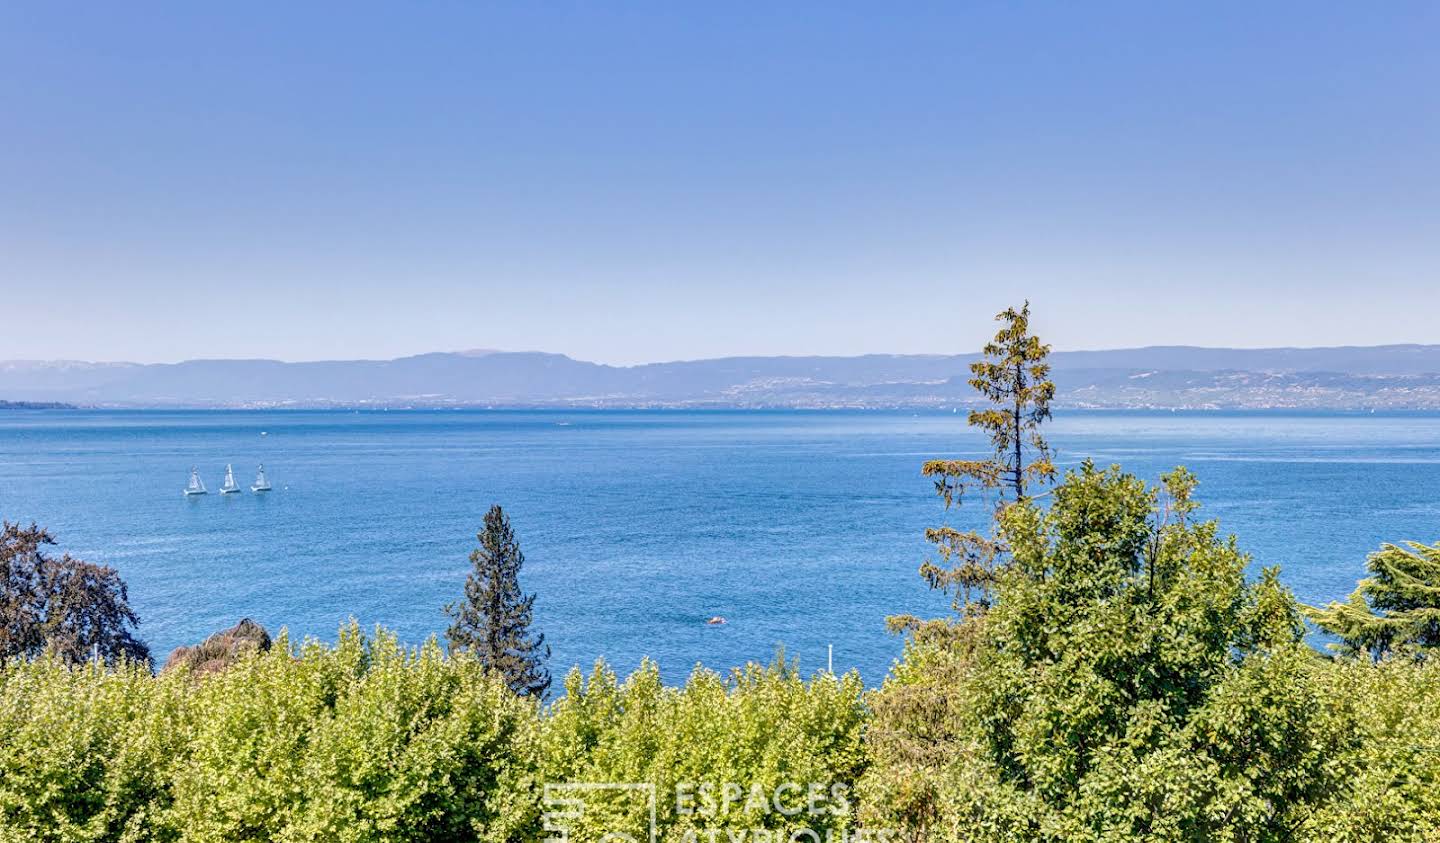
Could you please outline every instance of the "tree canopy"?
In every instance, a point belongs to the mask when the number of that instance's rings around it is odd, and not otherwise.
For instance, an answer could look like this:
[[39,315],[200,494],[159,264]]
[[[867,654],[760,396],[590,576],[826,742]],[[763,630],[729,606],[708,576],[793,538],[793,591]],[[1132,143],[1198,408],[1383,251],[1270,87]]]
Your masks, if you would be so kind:
[[1347,655],[1367,654],[1378,660],[1394,652],[1420,657],[1440,647],[1440,542],[1430,546],[1415,541],[1402,544],[1387,544],[1367,558],[1368,577],[1362,580],[1346,602],[1332,602],[1323,608],[1307,608],[1307,615],[1322,629],[1338,637],[1341,642],[1329,646]]
[[495,505],[485,514],[483,531],[478,535],[479,547],[470,554],[472,570],[465,582],[465,600],[446,606],[446,611],[454,620],[446,634],[451,650],[469,650],[486,666],[502,674],[510,688],[517,693],[543,697],[549,688],[551,678],[545,663],[551,653],[542,635],[531,631],[532,614],[535,595],[524,595],[517,580],[525,559],[508,518],[499,505]]
[[[910,687],[930,687],[931,707],[895,708],[898,721],[873,726],[879,734],[935,735],[946,742],[927,771],[911,769],[907,775],[933,783],[934,792],[907,804],[910,816],[930,819],[926,840],[1285,839],[1337,785],[1335,760],[1345,735],[1320,699],[1297,605],[1271,569],[1252,583],[1243,574],[1249,559],[1212,523],[1193,520],[1192,476],[1177,470],[1156,489],[1114,467],[1104,471],[1087,462],[1055,488],[1046,509],[1027,499],[1001,512],[999,537],[1011,550],[1011,562],[997,574],[994,605],[959,627],[967,633],[930,646],[916,642],[880,696],[905,696]],[[892,767],[881,757],[872,772],[873,790],[898,790]],[[948,676],[943,688],[926,685],[936,676]]]
[[32,658],[48,651],[72,663],[98,658],[109,664],[119,660],[148,661],[148,647],[133,634],[140,620],[129,604],[127,587],[114,568],[92,564],[65,554],[56,559],[44,551],[56,542],[50,533],[34,524],[28,527],[4,522],[0,532],[0,658]]
[[[982,358],[971,365],[971,384],[990,406],[970,411],[967,423],[988,433],[993,454],[982,460],[935,459],[923,463],[922,475],[933,478],[947,511],[968,493],[991,494],[997,509],[1025,499],[1035,484],[1054,480],[1053,452],[1038,428],[1051,417],[1050,404],[1055,392],[1046,360],[1051,348],[1030,332],[1028,300],[1020,309],[1009,308],[995,317],[1003,326],[984,348]],[[953,595],[955,609],[962,614],[981,613],[989,604],[995,570],[1005,548],[995,537],[976,530],[957,529],[949,524],[927,530],[926,539],[934,545],[940,561],[926,561],[920,573],[931,587]],[[914,618],[896,618],[891,625],[914,627]]]

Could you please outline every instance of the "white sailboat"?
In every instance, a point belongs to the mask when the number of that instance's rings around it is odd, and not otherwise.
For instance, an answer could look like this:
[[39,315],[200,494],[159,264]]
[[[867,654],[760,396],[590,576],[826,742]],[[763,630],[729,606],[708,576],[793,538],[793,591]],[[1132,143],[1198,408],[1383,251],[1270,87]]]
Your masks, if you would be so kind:
[[207,490],[199,476],[197,468],[192,467],[188,484],[182,493],[187,496],[207,494]]
[[267,492],[272,488],[266,476],[263,464],[258,466],[256,478],[254,483],[251,487],[251,491],[256,493]]
[[231,465],[227,464],[224,482],[219,491],[221,495],[240,492],[241,490],[233,475],[233,469]]

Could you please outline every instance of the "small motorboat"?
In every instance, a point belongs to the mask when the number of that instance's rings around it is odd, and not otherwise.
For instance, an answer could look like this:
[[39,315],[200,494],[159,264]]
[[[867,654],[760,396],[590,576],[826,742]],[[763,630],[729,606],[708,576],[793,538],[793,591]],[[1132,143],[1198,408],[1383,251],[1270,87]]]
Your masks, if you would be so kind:
[[728,621],[722,616],[714,616],[707,620],[705,624],[714,626],[725,625]]

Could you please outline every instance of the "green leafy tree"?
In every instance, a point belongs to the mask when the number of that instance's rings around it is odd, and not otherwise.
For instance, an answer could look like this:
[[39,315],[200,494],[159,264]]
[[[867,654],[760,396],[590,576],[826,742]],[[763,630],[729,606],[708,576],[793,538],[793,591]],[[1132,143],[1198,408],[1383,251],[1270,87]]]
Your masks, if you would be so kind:
[[[1291,840],[1316,808],[1342,790],[1342,756],[1352,735],[1343,712],[1335,713],[1316,678],[1325,665],[1302,641],[1303,626],[1296,604],[1271,569],[1252,583],[1243,574],[1249,559],[1211,523],[1194,520],[1193,477],[1182,471],[1168,475],[1159,490],[1117,470],[1085,464],[1054,489],[1048,509],[1027,498],[1001,511],[999,537],[1010,549],[1011,561],[998,573],[993,606],[966,625],[972,637],[935,646],[913,645],[880,696],[898,695],[927,684],[937,669],[946,676],[943,703],[872,725],[870,733],[930,736],[944,749],[908,773],[934,789],[908,818],[884,801],[866,803],[870,823],[896,822],[926,841],[1229,840]],[[877,756],[861,794],[891,793],[904,778]],[[877,717],[890,710],[877,702]]]
[[98,657],[109,665],[121,660],[147,661],[149,650],[133,633],[140,620],[129,605],[126,585],[113,568],[92,564],[65,554],[56,559],[44,551],[56,542],[49,532],[33,524],[27,528],[5,522],[0,529],[0,658],[32,658],[46,651],[74,664]]
[[1440,647],[1440,543],[1431,545],[1408,541],[1405,545],[1387,544],[1367,558],[1368,577],[1362,580],[1346,602],[1332,602],[1324,608],[1307,608],[1306,615],[1322,629],[1340,638],[1341,642],[1331,647],[1347,655],[1367,654],[1378,660],[1391,653],[1404,653],[1419,656]]
[[504,676],[509,687],[518,694],[543,697],[550,686],[551,678],[545,663],[551,653],[542,635],[531,631],[532,613],[535,595],[524,595],[517,580],[525,559],[507,516],[497,504],[485,514],[483,531],[478,535],[480,546],[470,554],[472,570],[465,584],[465,600],[445,607],[453,622],[446,634],[451,651],[468,650],[483,664]]
[[[1055,476],[1052,450],[1040,433],[1040,425],[1051,417],[1050,405],[1055,393],[1046,360],[1051,349],[1030,332],[1028,300],[1019,310],[1011,307],[995,317],[1004,326],[983,349],[983,358],[971,365],[971,384],[991,406],[969,412],[968,423],[988,433],[994,453],[985,460],[928,460],[922,467],[922,475],[933,478],[947,511],[969,493],[991,496],[997,509],[1027,499],[1035,485],[1052,481]],[[953,595],[956,610],[968,616],[988,607],[997,565],[1005,550],[1003,543],[976,530],[962,530],[947,525],[927,530],[927,540],[935,545],[940,562],[927,561],[920,570],[930,587]],[[891,619],[892,626],[915,626],[914,619]]]

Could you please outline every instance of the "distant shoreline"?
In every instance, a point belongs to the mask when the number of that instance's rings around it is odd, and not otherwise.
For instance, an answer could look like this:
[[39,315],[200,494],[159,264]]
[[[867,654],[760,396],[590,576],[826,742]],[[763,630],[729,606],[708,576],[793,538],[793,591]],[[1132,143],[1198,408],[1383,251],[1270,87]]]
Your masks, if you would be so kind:
[[0,400],[0,410],[71,410],[80,409],[75,405],[66,403],[56,402],[14,401]]
[[[81,405],[38,404],[34,402],[0,402],[0,409],[35,410],[63,410],[83,413],[166,414],[251,414],[274,413],[312,414],[544,414],[558,417],[581,414],[692,414],[741,415],[745,414],[864,415],[886,414],[965,418],[968,408],[908,407],[658,406],[586,406],[582,407],[509,405],[499,406],[406,406],[360,405],[307,406]],[[1440,415],[1440,407],[1403,408],[1287,407],[1055,407],[1056,416],[1192,416],[1249,418],[1266,417],[1325,417],[1428,418]]]

